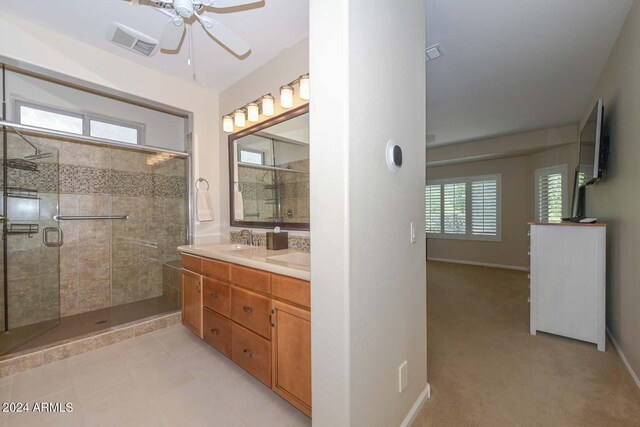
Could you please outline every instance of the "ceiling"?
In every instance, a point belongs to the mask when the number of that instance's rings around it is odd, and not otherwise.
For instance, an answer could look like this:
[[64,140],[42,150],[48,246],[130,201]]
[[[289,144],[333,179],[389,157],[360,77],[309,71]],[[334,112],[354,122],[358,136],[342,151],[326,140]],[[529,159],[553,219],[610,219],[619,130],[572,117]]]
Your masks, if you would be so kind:
[[427,0],[427,46],[439,43],[445,55],[427,63],[427,120],[428,146],[436,146],[578,122],[587,111],[594,88],[633,0],[494,0],[488,1],[466,0]]
[[[198,84],[216,91],[221,91],[276,56],[284,49],[293,45],[308,36],[309,20],[309,2],[302,0],[266,0],[257,7],[237,12],[217,13],[209,11],[206,15],[218,20],[231,29],[251,45],[251,53],[245,59],[238,59],[210,37],[198,23],[192,25],[194,44],[194,65]],[[2,0],[2,11],[17,15],[102,49],[154,68],[191,80],[193,74],[187,63],[189,51],[185,38],[178,53],[158,52],[154,57],[147,57],[126,50],[108,41],[106,35],[111,24],[116,21],[135,29],[158,40],[169,18],[146,5],[133,5],[124,0],[67,0],[45,1]]]

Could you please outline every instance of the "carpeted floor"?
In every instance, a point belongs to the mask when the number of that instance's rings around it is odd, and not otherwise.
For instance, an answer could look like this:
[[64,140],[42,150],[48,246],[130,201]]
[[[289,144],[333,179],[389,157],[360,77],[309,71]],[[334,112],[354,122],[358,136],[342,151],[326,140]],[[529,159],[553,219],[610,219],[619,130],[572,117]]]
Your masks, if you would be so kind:
[[427,274],[428,312],[428,380],[431,386],[431,399],[424,405],[413,426],[640,426],[640,392],[609,341],[606,352],[598,352],[595,345],[542,333],[533,336],[529,334],[528,281],[526,272],[434,262],[428,262]]

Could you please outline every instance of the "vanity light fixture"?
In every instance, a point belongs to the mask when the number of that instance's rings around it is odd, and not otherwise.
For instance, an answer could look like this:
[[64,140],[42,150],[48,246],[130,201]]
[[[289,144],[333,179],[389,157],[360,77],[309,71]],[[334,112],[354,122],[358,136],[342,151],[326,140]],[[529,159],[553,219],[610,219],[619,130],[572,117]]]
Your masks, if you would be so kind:
[[310,85],[309,74],[305,74],[299,78],[299,95],[302,100],[309,100],[310,98]]
[[229,133],[233,132],[234,126],[234,120],[232,116],[230,115],[225,115],[223,118],[223,131],[227,133]]
[[[235,110],[231,113],[224,115],[222,119],[222,128],[225,133],[232,133],[235,128],[241,128],[246,126],[248,121],[254,123],[259,122],[261,114],[268,117],[275,115],[275,98],[270,94],[266,94],[242,107]],[[280,104],[283,109],[291,109],[294,105],[294,86],[299,84],[299,98],[304,101],[310,100],[310,83],[309,74],[304,74],[291,82],[280,87]]]
[[280,103],[281,107],[288,109],[293,107],[293,100],[294,90],[292,86],[288,85],[283,85],[280,89]]
[[259,107],[257,103],[253,102],[247,105],[247,120],[251,122],[258,122],[259,120]]
[[269,94],[270,95],[264,95],[261,102],[262,104],[262,111],[265,116],[273,116],[274,114],[274,98],[273,96]]
[[245,114],[245,110],[243,109],[236,109],[234,113],[234,122],[235,126],[240,127],[244,127],[246,124]]

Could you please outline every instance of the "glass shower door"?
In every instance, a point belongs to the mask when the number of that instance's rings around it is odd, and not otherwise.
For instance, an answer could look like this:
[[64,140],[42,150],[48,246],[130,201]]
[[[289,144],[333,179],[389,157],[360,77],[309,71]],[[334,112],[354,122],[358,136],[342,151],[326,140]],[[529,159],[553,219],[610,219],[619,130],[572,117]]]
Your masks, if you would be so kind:
[[58,214],[59,196],[59,158],[57,149],[41,143],[38,138],[5,128],[2,134],[2,210],[0,214],[2,218],[2,280],[3,284],[0,323],[3,332],[0,336],[0,356],[35,346],[34,342],[59,324],[60,318],[59,252],[64,238],[54,217]]

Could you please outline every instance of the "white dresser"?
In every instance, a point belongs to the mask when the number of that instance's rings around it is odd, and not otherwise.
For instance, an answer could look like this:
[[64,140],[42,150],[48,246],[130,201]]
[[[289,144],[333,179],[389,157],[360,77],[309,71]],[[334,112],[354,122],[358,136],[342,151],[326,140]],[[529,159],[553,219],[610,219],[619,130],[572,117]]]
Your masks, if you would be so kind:
[[534,335],[540,331],[568,337],[597,344],[598,350],[605,351],[605,297],[606,224],[580,224],[570,223],[552,224],[530,223],[530,333]]

